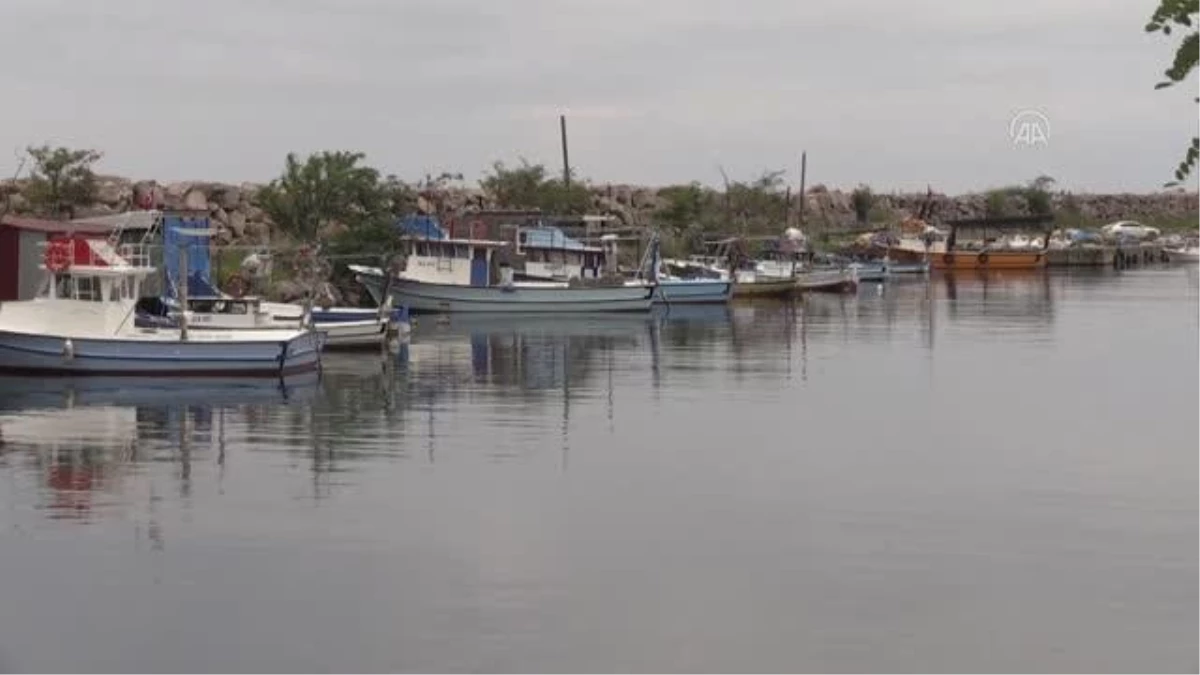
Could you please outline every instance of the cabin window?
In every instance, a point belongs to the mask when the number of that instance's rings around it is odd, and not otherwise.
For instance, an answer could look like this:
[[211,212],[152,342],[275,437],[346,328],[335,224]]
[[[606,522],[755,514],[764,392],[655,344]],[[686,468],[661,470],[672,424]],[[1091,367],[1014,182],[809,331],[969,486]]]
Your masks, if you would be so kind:
[[461,259],[469,259],[469,247],[465,244],[454,244],[454,257]]

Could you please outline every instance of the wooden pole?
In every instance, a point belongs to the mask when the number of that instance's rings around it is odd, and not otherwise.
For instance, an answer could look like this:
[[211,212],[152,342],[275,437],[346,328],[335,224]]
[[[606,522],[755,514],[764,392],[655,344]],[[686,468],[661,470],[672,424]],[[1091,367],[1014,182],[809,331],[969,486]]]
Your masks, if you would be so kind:
[[806,200],[805,186],[806,178],[806,152],[802,152],[801,160],[798,213],[798,221],[800,226],[803,227],[804,223]]
[[560,129],[563,169],[564,194],[569,191],[570,185],[570,170],[566,124],[565,115],[560,115]]

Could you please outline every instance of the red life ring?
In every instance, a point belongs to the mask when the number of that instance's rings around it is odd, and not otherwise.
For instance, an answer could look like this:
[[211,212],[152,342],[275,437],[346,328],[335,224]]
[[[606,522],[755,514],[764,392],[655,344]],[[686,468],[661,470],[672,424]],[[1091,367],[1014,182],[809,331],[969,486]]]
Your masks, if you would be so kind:
[[49,243],[44,254],[44,264],[47,270],[57,273],[61,272],[67,269],[71,266],[71,247],[70,242],[66,241],[58,240]]

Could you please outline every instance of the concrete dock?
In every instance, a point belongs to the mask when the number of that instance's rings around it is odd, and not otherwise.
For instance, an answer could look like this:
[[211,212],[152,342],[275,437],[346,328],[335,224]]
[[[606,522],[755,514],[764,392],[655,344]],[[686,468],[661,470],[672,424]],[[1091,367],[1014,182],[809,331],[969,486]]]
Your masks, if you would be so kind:
[[1077,267],[1084,266],[1091,267],[1108,266],[1123,268],[1167,261],[1162,245],[1148,244],[1089,246],[1063,249],[1053,249],[1047,252],[1047,265],[1054,267]]

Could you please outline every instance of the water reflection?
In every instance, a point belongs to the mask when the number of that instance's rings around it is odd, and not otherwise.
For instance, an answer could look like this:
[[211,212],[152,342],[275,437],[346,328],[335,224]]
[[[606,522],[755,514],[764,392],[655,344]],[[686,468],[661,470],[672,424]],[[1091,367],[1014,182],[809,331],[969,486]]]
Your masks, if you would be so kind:
[[[645,316],[424,318],[396,356],[332,354],[308,381],[251,382],[0,379],[0,548],[6,557],[0,595],[23,612],[0,614],[1,645],[17,667],[33,671],[310,670],[432,671],[911,670],[1102,670],[1193,666],[1195,623],[1195,455],[1195,409],[1196,278],[1193,271],[1168,268],[1138,272],[935,277],[864,286],[856,296],[812,295],[795,301],[670,308]],[[115,613],[123,630],[96,632]]]
[[[0,382],[0,441],[0,458],[24,451],[42,475],[54,517],[89,513],[94,493],[118,489],[123,465],[162,461],[175,462],[179,495],[192,494],[194,461],[215,461],[218,482],[224,480],[230,447],[242,452],[278,452],[308,468],[310,498],[326,499],[336,492],[336,475],[376,456],[436,463],[441,436],[461,437],[463,409],[473,410],[474,424],[501,424],[509,438],[557,438],[558,464],[567,469],[576,410],[602,406],[607,434],[613,434],[619,421],[620,390],[631,397],[640,385],[653,402],[722,380],[733,389],[808,383],[812,350],[821,360],[854,346],[914,341],[931,355],[943,314],[946,326],[984,324],[1029,336],[1047,331],[1054,319],[1051,275],[948,276],[864,285],[857,296],[810,295],[792,302],[764,301],[711,306],[674,306],[647,315],[547,316],[458,316],[424,318],[396,356],[330,354],[321,373],[274,381],[197,381],[117,378],[64,380],[0,377]],[[527,452],[516,442],[481,449],[496,461],[518,459]]]

